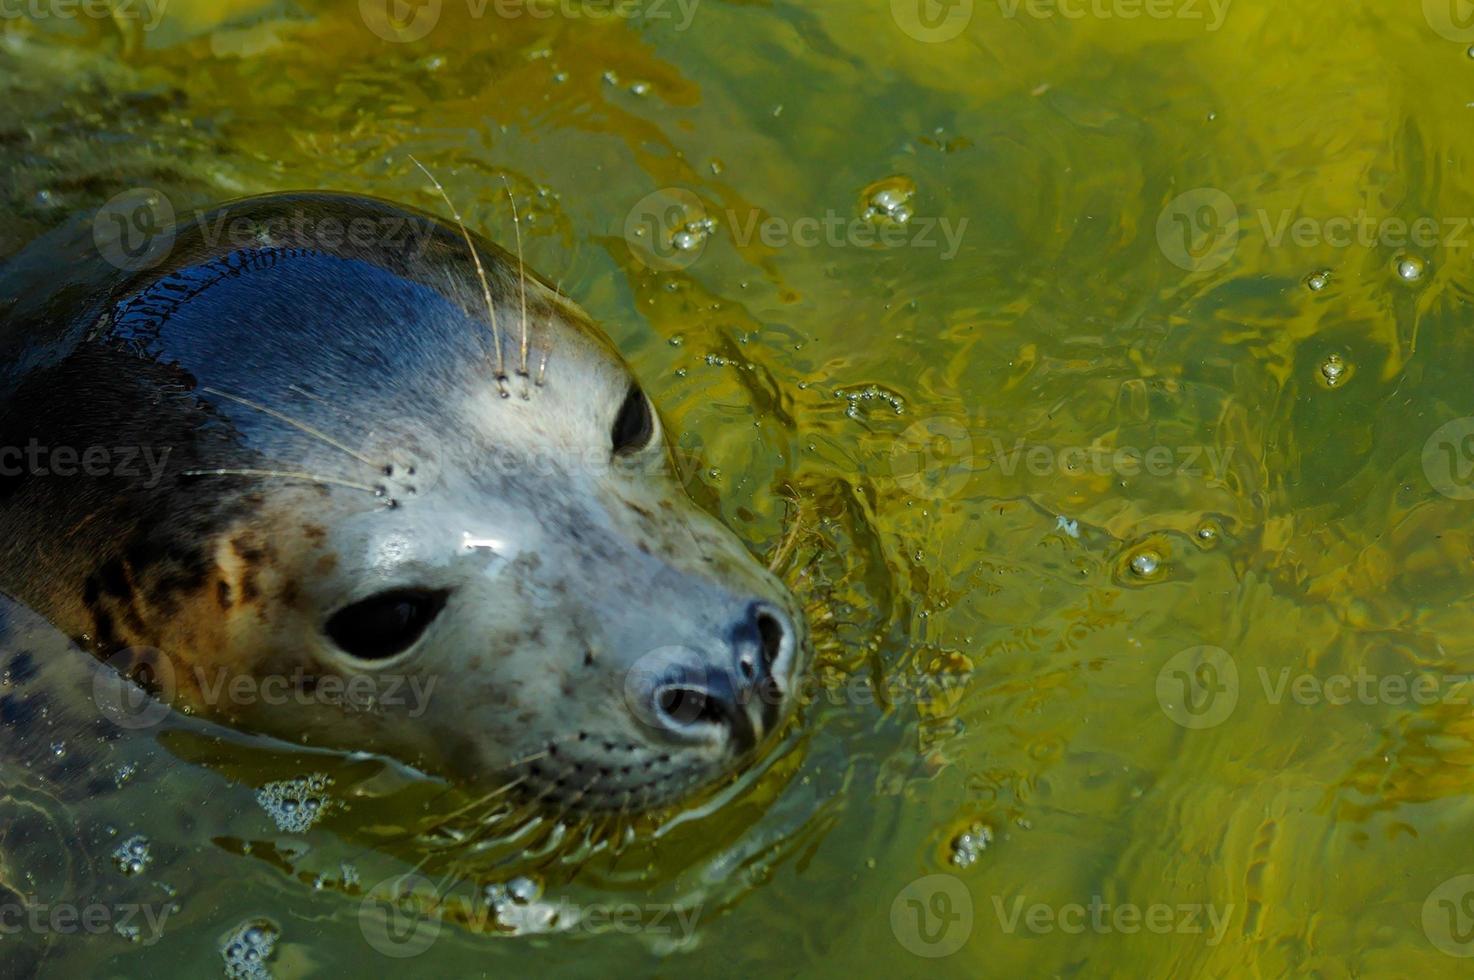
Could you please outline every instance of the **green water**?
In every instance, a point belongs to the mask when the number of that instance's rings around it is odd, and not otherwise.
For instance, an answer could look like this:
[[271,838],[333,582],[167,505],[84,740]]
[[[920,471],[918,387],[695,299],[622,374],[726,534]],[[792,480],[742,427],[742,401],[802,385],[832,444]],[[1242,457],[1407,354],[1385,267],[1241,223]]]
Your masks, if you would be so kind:
[[[508,938],[447,923],[415,957],[388,959],[365,940],[361,895],[309,885],[278,863],[180,823],[161,797],[145,823],[173,859],[154,874],[180,894],[179,916],[148,949],[105,938],[63,951],[104,975],[219,975],[219,937],[258,915],[281,930],[269,965],[280,978],[391,970],[421,975],[1018,976],[1457,976],[1474,953],[1474,790],[1473,420],[1474,66],[1461,3],[1082,2],[645,2],[605,17],[606,4],[405,4],[398,33],[368,4],[171,2],[160,22],[6,15],[4,145],[23,148],[0,233],[14,241],[131,186],[162,188],[180,214],[223,196],[308,186],[363,191],[444,212],[409,153],[435,171],[472,225],[510,245],[509,188],[522,213],[526,258],[604,323],[677,432],[695,491],[763,555],[800,524],[787,575],[814,615],[823,688],[769,779],[724,810],[695,818],[623,861],[544,881],[542,899],[636,918]],[[977,824],[991,840],[966,867],[954,862],[954,839]],[[860,216],[878,190],[911,212]],[[132,823],[100,801],[76,819]],[[236,768],[231,778],[254,784],[282,776]]]

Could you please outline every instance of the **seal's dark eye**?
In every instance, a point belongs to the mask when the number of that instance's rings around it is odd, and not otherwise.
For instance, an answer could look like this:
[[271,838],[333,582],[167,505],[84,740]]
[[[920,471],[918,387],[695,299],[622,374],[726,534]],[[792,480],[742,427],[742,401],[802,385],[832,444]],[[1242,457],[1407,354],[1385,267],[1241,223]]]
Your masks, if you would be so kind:
[[326,633],[343,651],[356,658],[364,660],[378,660],[391,657],[405,650],[415,642],[444,606],[447,593],[423,590],[402,589],[384,592],[360,601],[340,610],[329,619],[324,628]]
[[645,448],[650,442],[654,432],[654,421],[652,411],[648,401],[638,385],[632,384],[616,417],[612,430],[612,443],[615,454],[630,454]]

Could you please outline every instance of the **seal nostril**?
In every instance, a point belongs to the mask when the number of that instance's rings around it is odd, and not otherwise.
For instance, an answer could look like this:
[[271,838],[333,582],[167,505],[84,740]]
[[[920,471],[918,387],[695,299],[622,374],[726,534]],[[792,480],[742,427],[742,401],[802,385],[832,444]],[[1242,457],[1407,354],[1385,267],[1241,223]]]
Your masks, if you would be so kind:
[[726,718],[718,699],[701,690],[688,687],[671,686],[662,689],[657,696],[657,705],[661,713],[668,719],[682,725],[704,722],[722,723]]
[[757,624],[762,646],[763,655],[765,664],[771,668],[781,655],[786,635],[786,631],[783,624],[771,613],[764,611],[757,614]]

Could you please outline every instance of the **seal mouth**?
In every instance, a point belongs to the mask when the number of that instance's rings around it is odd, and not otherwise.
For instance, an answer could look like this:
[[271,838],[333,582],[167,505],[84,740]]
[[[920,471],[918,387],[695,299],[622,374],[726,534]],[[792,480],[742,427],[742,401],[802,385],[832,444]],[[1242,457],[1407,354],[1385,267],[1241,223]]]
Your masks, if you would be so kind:
[[[692,766],[667,751],[659,751],[634,743],[602,738],[581,730],[567,740],[548,742],[532,761],[525,762],[510,780],[529,801],[568,812],[608,812],[637,813],[674,803],[722,775],[722,767],[709,765]],[[576,746],[593,746],[592,750],[579,750]]]

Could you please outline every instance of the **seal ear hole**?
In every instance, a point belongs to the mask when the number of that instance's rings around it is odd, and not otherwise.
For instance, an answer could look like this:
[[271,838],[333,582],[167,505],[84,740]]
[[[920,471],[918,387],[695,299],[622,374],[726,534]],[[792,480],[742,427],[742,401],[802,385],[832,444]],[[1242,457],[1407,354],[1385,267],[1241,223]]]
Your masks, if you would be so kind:
[[444,607],[448,592],[412,589],[397,589],[380,593],[345,607],[331,616],[324,626],[325,633],[343,652],[356,659],[370,661],[387,659],[407,650],[422,634]]
[[655,429],[653,411],[647,398],[637,384],[632,384],[616,416],[611,433],[612,448],[616,455],[632,454],[647,447],[653,438]]

